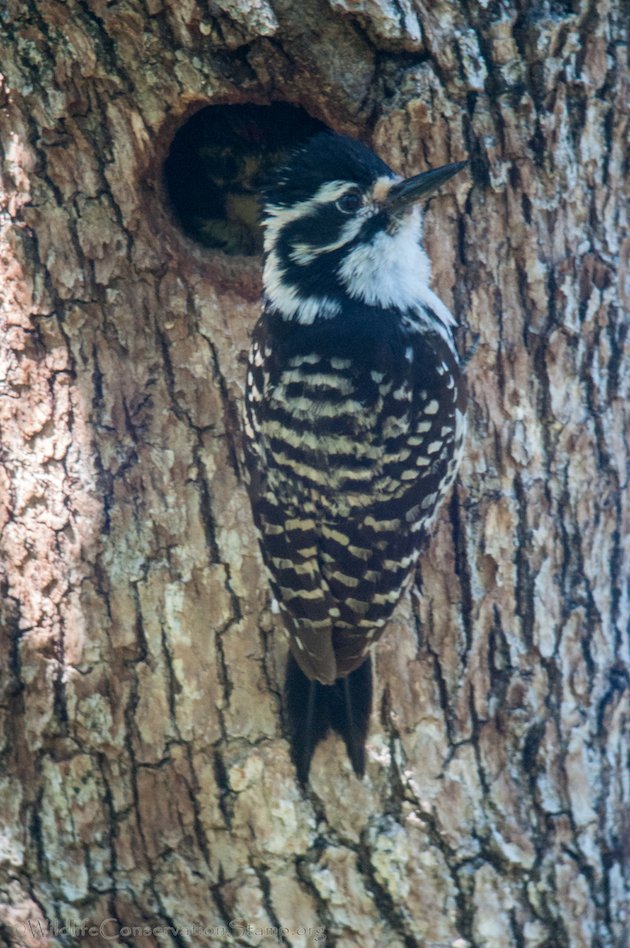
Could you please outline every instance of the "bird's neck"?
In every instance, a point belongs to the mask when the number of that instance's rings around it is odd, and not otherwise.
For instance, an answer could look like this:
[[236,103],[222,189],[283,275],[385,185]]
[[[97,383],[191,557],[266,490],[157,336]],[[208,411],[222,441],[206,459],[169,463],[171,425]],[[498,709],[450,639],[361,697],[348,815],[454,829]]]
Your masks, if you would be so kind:
[[[288,331],[294,331],[300,327],[335,333],[343,332],[351,325],[365,324],[364,328],[372,332],[393,324],[412,331],[415,324],[422,324],[424,331],[435,331],[453,348],[452,333],[456,322],[449,310],[425,282],[416,277],[414,281],[401,278],[397,283],[393,275],[363,282],[361,291],[352,292],[350,287],[317,285],[310,287],[289,282],[273,254],[269,254],[266,260],[264,278],[264,303],[266,312],[278,329],[284,325]],[[419,267],[428,275],[429,263],[422,249],[418,248],[424,260],[418,257]]]
[[402,311],[416,308],[422,301],[431,279],[431,267],[430,262],[420,242],[422,230],[420,214],[412,214],[391,233],[386,230],[378,230],[370,240],[359,243],[345,253],[338,267],[338,276],[343,289],[354,299],[387,309],[393,308]]
[[379,230],[368,240],[325,254],[313,254],[307,259],[297,254],[291,244],[284,241],[280,232],[277,240],[267,240],[263,279],[267,310],[293,324],[308,326],[338,318],[343,321],[346,313],[359,305],[393,314],[423,313],[428,309],[439,333],[450,337],[455,322],[449,311],[430,288],[431,270],[430,262],[420,242],[423,221],[415,212],[393,231]]
[[[371,305],[348,298],[344,301],[339,313],[322,318],[317,317],[311,322],[285,318],[268,300],[260,327],[281,365],[294,356],[305,353],[317,353],[321,358],[342,357],[366,371],[373,369],[396,377],[401,368],[405,369],[406,354],[418,348],[434,353],[436,361],[442,361],[447,350],[458,361],[454,340],[449,325],[443,319],[452,320],[451,314],[428,288],[426,302],[411,310],[403,311]],[[317,313],[317,302],[313,301],[313,311]]]

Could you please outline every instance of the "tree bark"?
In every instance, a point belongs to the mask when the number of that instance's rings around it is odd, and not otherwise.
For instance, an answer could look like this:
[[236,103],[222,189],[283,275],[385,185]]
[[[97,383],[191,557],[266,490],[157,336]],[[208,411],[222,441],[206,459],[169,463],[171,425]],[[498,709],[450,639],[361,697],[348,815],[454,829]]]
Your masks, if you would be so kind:
[[[224,944],[494,946],[624,946],[630,943],[628,896],[630,853],[627,417],[629,400],[623,291],[629,243],[624,215],[625,65],[622,2],[475,4],[442,1],[252,0],[189,1],[11,0],[1,16],[2,270],[0,740],[0,935],[7,945],[63,944],[204,945]],[[468,371],[471,405],[466,461],[419,571],[420,594],[404,601],[376,653],[376,694],[365,781],[356,781],[340,745],[331,738],[316,753],[308,793],[297,786],[283,729],[282,680],[286,645],[272,614],[241,476],[239,424],[245,353],[260,303],[260,259],[223,257],[185,238],[168,206],[160,172],[174,132],[200,104],[279,100],[300,104],[330,127],[362,138],[404,174],[470,156],[470,178],[430,201],[425,230],[437,293],[459,315],[462,352],[480,337]]]

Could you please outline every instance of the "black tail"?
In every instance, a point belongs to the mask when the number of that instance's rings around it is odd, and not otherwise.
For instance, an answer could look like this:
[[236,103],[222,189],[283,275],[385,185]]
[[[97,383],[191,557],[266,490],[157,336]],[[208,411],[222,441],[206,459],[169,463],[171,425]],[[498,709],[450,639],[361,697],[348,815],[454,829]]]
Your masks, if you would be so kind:
[[365,770],[365,743],[368,730],[372,699],[372,681],[371,658],[367,658],[362,665],[346,677],[337,679],[333,685],[329,686],[308,679],[301,670],[293,655],[289,652],[286,674],[286,692],[293,760],[301,783],[307,783],[312,756],[317,745],[331,729],[338,733],[344,740],[351,763],[356,774],[361,778]]

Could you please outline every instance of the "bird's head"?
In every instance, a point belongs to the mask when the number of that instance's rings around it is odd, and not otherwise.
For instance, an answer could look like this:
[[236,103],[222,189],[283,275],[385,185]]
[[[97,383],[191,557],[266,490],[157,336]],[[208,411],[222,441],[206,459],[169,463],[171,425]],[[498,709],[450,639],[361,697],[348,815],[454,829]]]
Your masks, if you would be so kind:
[[466,162],[452,163],[403,180],[367,147],[347,137],[326,132],[317,135],[295,153],[267,185],[263,209],[264,246],[265,254],[264,289],[269,304],[283,318],[306,324],[338,315],[347,296],[370,305],[405,310],[417,305],[430,280],[430,264],[421,246],[422,222],[418,202],[462,168]]

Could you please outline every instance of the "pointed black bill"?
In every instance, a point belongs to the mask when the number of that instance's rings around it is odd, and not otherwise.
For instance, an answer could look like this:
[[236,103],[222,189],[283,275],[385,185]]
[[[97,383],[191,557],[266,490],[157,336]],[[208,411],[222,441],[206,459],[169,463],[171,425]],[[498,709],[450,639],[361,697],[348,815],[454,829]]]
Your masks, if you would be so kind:
[[422,173],[403,180],[393,185],[389,190],[386,201],[388,207],[395,210],[401,209],[417,201],[431,193],[465,167],[468,161],[463,161],[449,164]]

